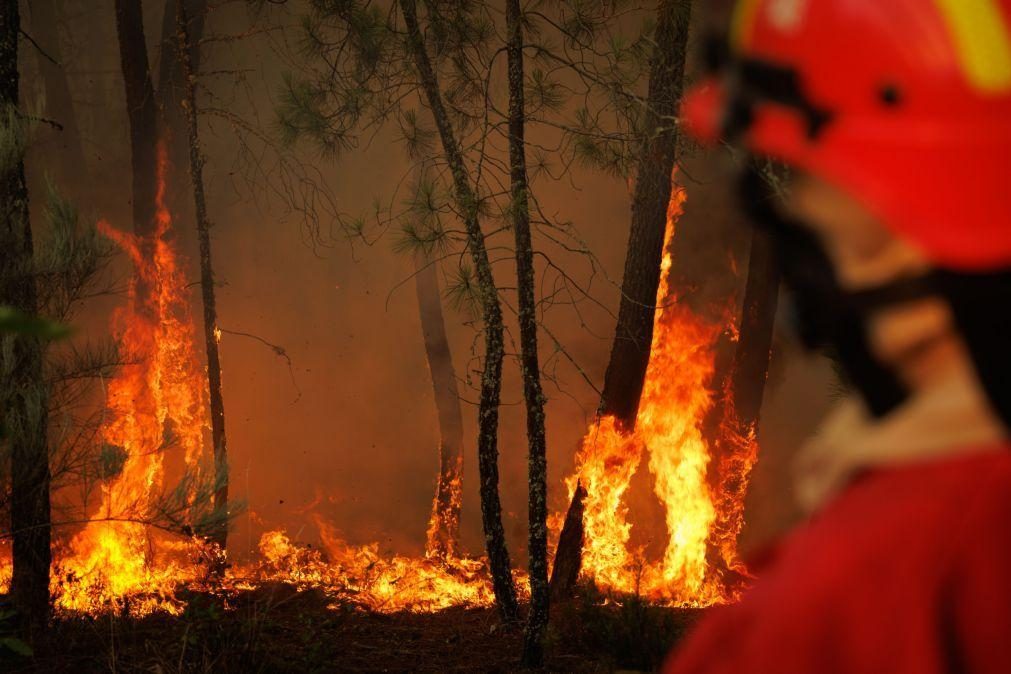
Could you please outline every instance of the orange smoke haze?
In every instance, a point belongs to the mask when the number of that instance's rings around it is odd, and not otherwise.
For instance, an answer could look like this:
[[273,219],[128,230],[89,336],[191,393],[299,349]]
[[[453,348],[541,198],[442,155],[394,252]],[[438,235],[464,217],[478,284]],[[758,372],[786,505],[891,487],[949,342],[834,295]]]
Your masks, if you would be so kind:
[[[209,117],[204,138],[216,274],[231,496],[242,504],[229,539],[232,587],[242,588],[255,579],[314,584],[385,610],[403,606],[425,610],[460,602],[486,603],[490,596],[479,561],[461,558],[443,566],[423,560],[438,464],[438,428],[408,258],[391,250],[392,232],[371,245],[335,238],[310,246],[303,221],[262,185],[244,182],[249,169],[227,124]],[[636,589],[628,564],[649,561],[637,587],[671,603],[708,604],[727,591],[708,546],[720,549],[724,568],[736,562],[737,551],[725,531],[736,531],[738,497],[727,503],[707,478],[713,456],[697,429],[710,404],[716,338],[731,327],[738,276],[729,272],[729,259],[742,259],[736,216],[728,204],[725,157],[687,159],[682,176],[688,197],[672,248],[678,271],[692,280],[691,297],[672,297],[662,288],[656,336],[665,346],[651,365],[636,435],[622,438],[607,419],[593,423],[599,396],[583,379],[600,385],[610,348],[629,223],[629,193],[624,182],[576,167],[571,181],[534,181],[542,210],[574,223],[596,260],[575,256],[554,260],[597,300],[555,307],[544,320],[567,351],[565,358],[543,336],[551,511],[567,505],[565,478],[578,473],[593,496],[587,567],[603,587]],[[113,515],[143,500],[135,490],[172,490],[187,467],[199,478],[207,448],[203,359],[195,239],[188,184],[169,180],[158,226],[165,230],[151,274],[162,291],[152,306],[136,306],[123,297],[97,299],[83,312],[76,340],[113,333],[126,353],[144,355],[150,368],[126,366],[102,394],[110,412],[102,434],[108,447],[127,449],[130,459],[89,505],[89,516]],[[96,522],[87,527],[57,526],[59,583],[73,575],[74,592],[60,591],[59,607],[92,609],[128,592],[144,595],[128,608],[134,612],[179,608],[166,589],[170,579],[202,579],[199,544],[130,523]],[[86,145],[98,186],[95,210],[115,228],[105,227],[125,252],[116,271],[128,279],[137,258],[129,230],[127,126],[111,12],[83,19],[95,22],[87,53],[66,55],[90,75],[73,81],[84,128],[99,129]],[[790,520],[784,458],[826,407],[827,400],[810,394],[812,378],[825,390],[826,366],[799,358],[787,347],[772,370],[760,437],[762,452],[749,498],[744,538],[759,542]],[[373,198],[389,202],[409,167],[391,131],[336,163],[310,157],[345,213],[369,213]],[[483,555],[476,458],[476,366],[472,317],[447,305],[445,318],[463,401],[465,450],[461,555]],[[506,362],[500,441],[503,512],[514,568],[526,563],[526,444],[521,388],[514,361]],[[219,48],[243,51],[241,62],[258,64],[256,104],[266,117],[273,103],[268,93],[285,68],[265,38]],[[213,11],[209,33],[231,34],[244,7]],[[495,274],[501,287],[513,287],[512,260],[496,254]],[[508,316],[507,351],[519,337]],[[160,16],[149,16],[148,35],[158,34]],[[201,67],[216,69],[213,50]],[[37,157],[33,174],[41,176],[46,166]],[[168,438],[172,446],[163,456],[156,451]]]

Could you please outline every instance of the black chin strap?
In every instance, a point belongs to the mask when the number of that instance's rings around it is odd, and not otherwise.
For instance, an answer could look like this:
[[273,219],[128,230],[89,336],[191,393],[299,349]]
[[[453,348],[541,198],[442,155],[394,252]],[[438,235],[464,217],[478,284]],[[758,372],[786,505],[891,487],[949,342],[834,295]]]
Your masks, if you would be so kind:
[[938,287],[938,294],[947,299],[960,332],[967,347],[984,390],[994,409],[1007,429],[1011,430],[1011,270],[1001,270],[996,272],[972,274],[948,271],[935,272],[935,283]]
[[796,304],[799,334],[808,349],[827,347],[834,350],[846,374],[865,400],[870,411],[879,418],[894,410],[908,398],[908,391],[892,369],[884,365],[873,353],[867,336],[869,318],[881,309],[929,297],[941,298],[949,305],[958,331],[966,345],[982,386],[993,408],[1007,428],[1011,431],[1011,269],[977,273],[935,269],[916,277],[900,279],[881,286],[855,292],[844,291],[838,283],[833,267],[821,243],[810,228],[784,215],[774,206],[772,194],[756,163],[751,161],[740,182],[739,190],[743,206],[755,223],[771,232],[784,277]]
[[867,336],[869,312],[863,306],[880,299],[867,294],[861,297],[845,292],[839,285],[831,262],[820,241],[810,228],[782,214],[774,205],[773,196],[765,179],[755,162],[751,161],[740,182],[740,195],[745,209],[758,226],[765,228],[771,233],[784,277],[796,305],[799,335],[810,350],[827,347],[834,352],[854,387],[860,392],[872,414],[881,417],[891,412],[907,399],[908,392],[893,370],[882,364],[873,353]]

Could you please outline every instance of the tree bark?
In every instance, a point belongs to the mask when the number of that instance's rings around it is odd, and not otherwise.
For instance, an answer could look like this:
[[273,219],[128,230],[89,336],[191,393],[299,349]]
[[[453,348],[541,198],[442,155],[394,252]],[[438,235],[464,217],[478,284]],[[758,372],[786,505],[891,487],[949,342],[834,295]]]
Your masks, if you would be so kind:
[[221,370],[217,336],[216,303],[210,234],[211,225],[208,218],[202,169],[205,161],[200,149],[194,73],[191,67],[189,25],[184,2],[176,6],[177,20],[177,43],[183,91],[180,107],[185,118],[189,150],[189,166],[193,192],[200,253],[200,282],[203,307],[213,453],[215,465],[215,488],[212,507],[223,517],[220,527],[210,537],[223,551],[226,547],[227,535],[228,468]]
[[429,529],[427,533],[426,556],[444,558],[456,556],[458,552],[463,460],[463,423],[456,375],[447,338],[437,271],[434,264],[418,253],[415,257],[415,285],[425,349],[432,382],[440,434],[439,457],[439,472]]
[[497,439],[502,365],[504,354],[504,333],[501,308],[479,218],[477,197],[470,184],[462,155],[443,101],[437,78],[426,49],[417,19],[416,0],[399,0],[407,32],[407,42],[428,103],[436,123],[446,160],[452,174],[455,204],[462,215],[477,282],[485,336],[485,353],[480,392],[478,450],[482,517],[496,600],[503,619],[508,622],[514,621],[517,614],[516,595],[501,516],[501,504],[498,489],[499,480]]
[[525,150],[524,72],[522,19],[519,0],[506,0],[506,16],[509,101],[509,141],[512,225],[514,231],[522,378],[527,421],[528,453],[528,551],[529,557],[528,570],[531,594],[530,607],[525,633],[522,660],[525,667],[541,667],[543,660],[543,640],[549,617],[549,597],[547,551],[547,467],[545,425],[545,402],[540,379],[538,351],[534,268],[529,206],[530,195]]
[[[4,432],[9,437],[11,460],[11,497],[10,518],[13,554],[12,598],[24,622],[28,639],[33,642],[42,639],[49,616],[49,582],[51,558],[50,471],[48,456],[46,387],[43,381],[43,347],[39,337],[24,335],[2,336],[0,375]],[[0,305],[8,305],[30,316],[38,313],[38,291],[33,270],[34,247],[30,224],[23,158],[20,151],[8,153],[8,162],[0,167]],[[18,40],[20,24],[18,2],[11,1],[0,5],[0,123],[17,128],[5,130],[5,137],[24,140],[23,120],[19,110]]]
[[[121,66],[125,89],[131,150],[132,206],[133,225],[143,259],[154,259],[154,236],[157,230],[156,220],[158,119],[156,102],[149,69],[143,23],[141,0],[115,0],[115,11]],[[136,287],[138,306],[143,307],[150,292],[139,274]]]
[[71,187],[84,193],[88,191],[87,181],[90,174],[85,160],[78,123],[59,42],[56,6],[54,0],[35,0],[30,5],[30,16],[32,36],[46,54],[39,54],[39,62],[46,100],[43,115],[63,126],[53,134],[56,150],[59,156],[57,180],[65,189]]
[[683,78],[691,9],[690,0],[661,0],[658,7],[658,21],[655,31],[655,49],[652,61],[648,89],[646,130],[637,169],[633,195],[631,224],[622,283],[619,314],[600,405],[600,414],[613,415],[626,429],[633,429],[649,359],[666,221],[666,213],[672,187],[671,178],[677,154],[678,134],[675,120],[683,86]]
[[554,559],[550,582],[550,597],[552,602],[559,602],[565,599],[578,579],[582,561],[581,554],[584,538],[584,528],[582,524],[584,512],[584,503],[587,493],[582,484],[578,484],[566,515]]
[[[599,409],[599,414],[615,416],[619,426],[629,431],[633,430],[649,360],[666,225],[666,215],[672,188],[672,175],[677,155],[678,135],[675,119],[683,90],[684,70],[691,11],[691,0],[660,0],[648,89],[645,134],[639,159],[633,196],[631,223],[622,283],[619,313]],[[582,554],[561,545],[582,545],[583,536],[565,532],[564,527],[555,558]],[[554,596],[566,596],[573,586],[561,577],[552,583]],[[569,523],[582,529],[582,519],[566,518],[565,528]]]
[[178,44],[177,14],[180,3],[185,14],[188,43],[186,54],[189,60],[189,71],[194,74],[199,72],[200,56],[200,42],[203,35],[207,10],[207,0],[166,0],[163,18],[156,96],[164,127],[168,134],[168,159],[171,167],[182,167],[188,163],[188,121],[181,105],[187,94],[186,77]]

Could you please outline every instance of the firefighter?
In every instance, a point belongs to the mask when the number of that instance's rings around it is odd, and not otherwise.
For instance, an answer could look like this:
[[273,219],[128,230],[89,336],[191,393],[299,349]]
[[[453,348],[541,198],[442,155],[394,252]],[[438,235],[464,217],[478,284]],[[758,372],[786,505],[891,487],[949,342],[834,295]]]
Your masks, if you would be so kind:
[[751,168],[741,178],[742,201],[775,243],[801,337],[808,346],[832,349],[854,391],[799,453],[796,465],[796,496],[809,513],[805,522],[776,544],[755,572],[756,580],[738,603],[712,609],[665,665],[669,674],[1011,673],[1011,285],[1011,0],[755,0],[738,3],[727,50],[711,50],[712,75],[685,98],[681,121],[702,142],[731,142],[753,154],[752,167],[771,159],[790,166],[791,183],[783,200],[770,200],[761,171]]

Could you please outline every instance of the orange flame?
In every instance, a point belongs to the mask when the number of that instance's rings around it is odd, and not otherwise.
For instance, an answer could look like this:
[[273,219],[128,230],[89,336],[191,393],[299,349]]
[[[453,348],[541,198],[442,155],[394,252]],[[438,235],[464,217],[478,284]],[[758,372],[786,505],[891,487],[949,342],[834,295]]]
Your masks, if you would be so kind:
[[[715,402],[710,387],[713,378],[716,340],[724,333],[733,333],[734,326],[706,320],[694,313],[669,286],[672,238],[686,198],[685,190],[675,184],[668,209],[664,249],[650,357],[634,432],[624,432],[611,415],[602,417],[590,427],[577,458],[577,472],[567,480],[570,499],[579,482],[586,488],[584,519],[585,538],[582,573],[602,588],[625,593],[638,593],[658,601],[679,605],[704,606],[730,599],[735,590],[724,583],[722,569],[710,561],[709,545],[717,544],[726,567],[740,569],[736,553],[736,538],[743,520],[743,493],[756,450],[753,433],[738,442],[720,464],[737,479],[723,479],[716,494],[710,486],[711,451],[702,431],[703,421]],[[631,527],[623,498],[640,463],[643,450],[648,451],[648,466],[654,478],[654,492],[665,509],[669,540],[662,560],[648,564],[628,549]]]
[[[98,228],[127,252],[136,267],[127,305],[114,313],[113,324],[123,365],[106,389],[107,418],[102,428],[103,464],[122,463],[101,485],[102,504],[92,521],[71,542],[69,555],[59,561],[53,581],[57,608],[84,611],[119,605],[129,595],[151,595],[149,600],[131,603],[130,611],[144,613],[159,607],[173,609],[172,587],[190,573],[186,568],[184,546],[152,533],[144,521],[155,516],[158,499],[163,499],[165,453],[182,451],[188,473],[186,484],[191,492],[204,457],[204,434],[207,427],[206,382],[194,348],[194,331],[186,293],[186,281],[168,236],[173,221],[165,203],[166,147],[158,144],[156,228],[150,240],[118,231],[101,221]],[[193,499],[189,492],[182,501]]]
[[[712,386],[716,340],[736,327],[703,319],[691,311],[669,287],[671,239],[685,200],[683,189],[672,192],[652,349],[634,433],[624,433],[609,416],[590,427],[577,456],[578,472],[567,481],[571,496],[579,479],[586,491],[584,573],[604,589],[640,593],[653,600],[680,605],[707,605],[732,598],[736,589],[726,579],[743,570],[736,556],[736,538],[743,521],[743,494],[757,451],[754,428],[741,428],[730,406],[719,431],[717,477],[713,479],[713,454],[700,428],[713,403]],[[57,609],[63,612],[179,613],[185,605],[174,594],[179,586],[201,586],[207,576],[205,543],[199,538],[180,539],[161,534],[146,522],[166,500],[164,460],[168,452],[181,452],[189,475],[174,496],[181,506],[174,515],[188,525],[186,507],[195,503],[202,465],[208,464],[206,375],[199,366],[184,277],[169,237],[172,221],[164,203],[165,147],[159,146],[157,231],[149,242],[102,225],[102,230],[129,254],[137,269],[128,304],[113,316],[124,365],[105,392],[108,417],[101,430],[110,469],[101,486],[102,505],[54,565],[53,592]],[[260,540],[260,563],[230,568],[214,581],[219,592],[249,589],[267,581],[321,589],[336,601],[357,603],[377,611],[433,611],[456,605],[490,605],[494,600],[487,561],[460,557],[454,546],[436,545],[440,532],[455,531],[457,522],[446,522],[437,503],[429,524],[427,554],[419,558],[380,555],[377,544],[351,546],[329,523],[311,512],[323,544],[322,550],[294,543],[282,530],[265,533]],[[631,528],[624,496],[646,450],[655,493],[665,508],[669,541],[662,560],[640,564],[629,548]],[[460,503],[460,483],[447,484],[452,513]],[[0,589],[10,582],[10,563],[0,566]],[[521,594],[528,590],[525,575],[517,571],[514,576]]]
[[[261,538],[259,548],[264,561],[256,571],[260,579],[290,583],[298,587],[323,589],[332,597],[361,604],[374,611],[387,612],[404,611],[429,612],[460,605],[473,606],[491,605],[494,597],[485,561],[455,557],[433,558],[418,558],[399,556],[385,557],[380,554],[376,543],[362,546],[353,546],[344,541],[335,528],[320,517],[313,516],[325,547],[322,551],[292,544],[283,531],[266,532]],[[523,576],[517,572],[516,578],[522,584]]]
[[426,534],[425,556],[429,558],[455,557],[458,553],[459,516],[462,499],[462,456],[457,458],[454,470],[439,473],[437,492],[433,500],[432,510]]

